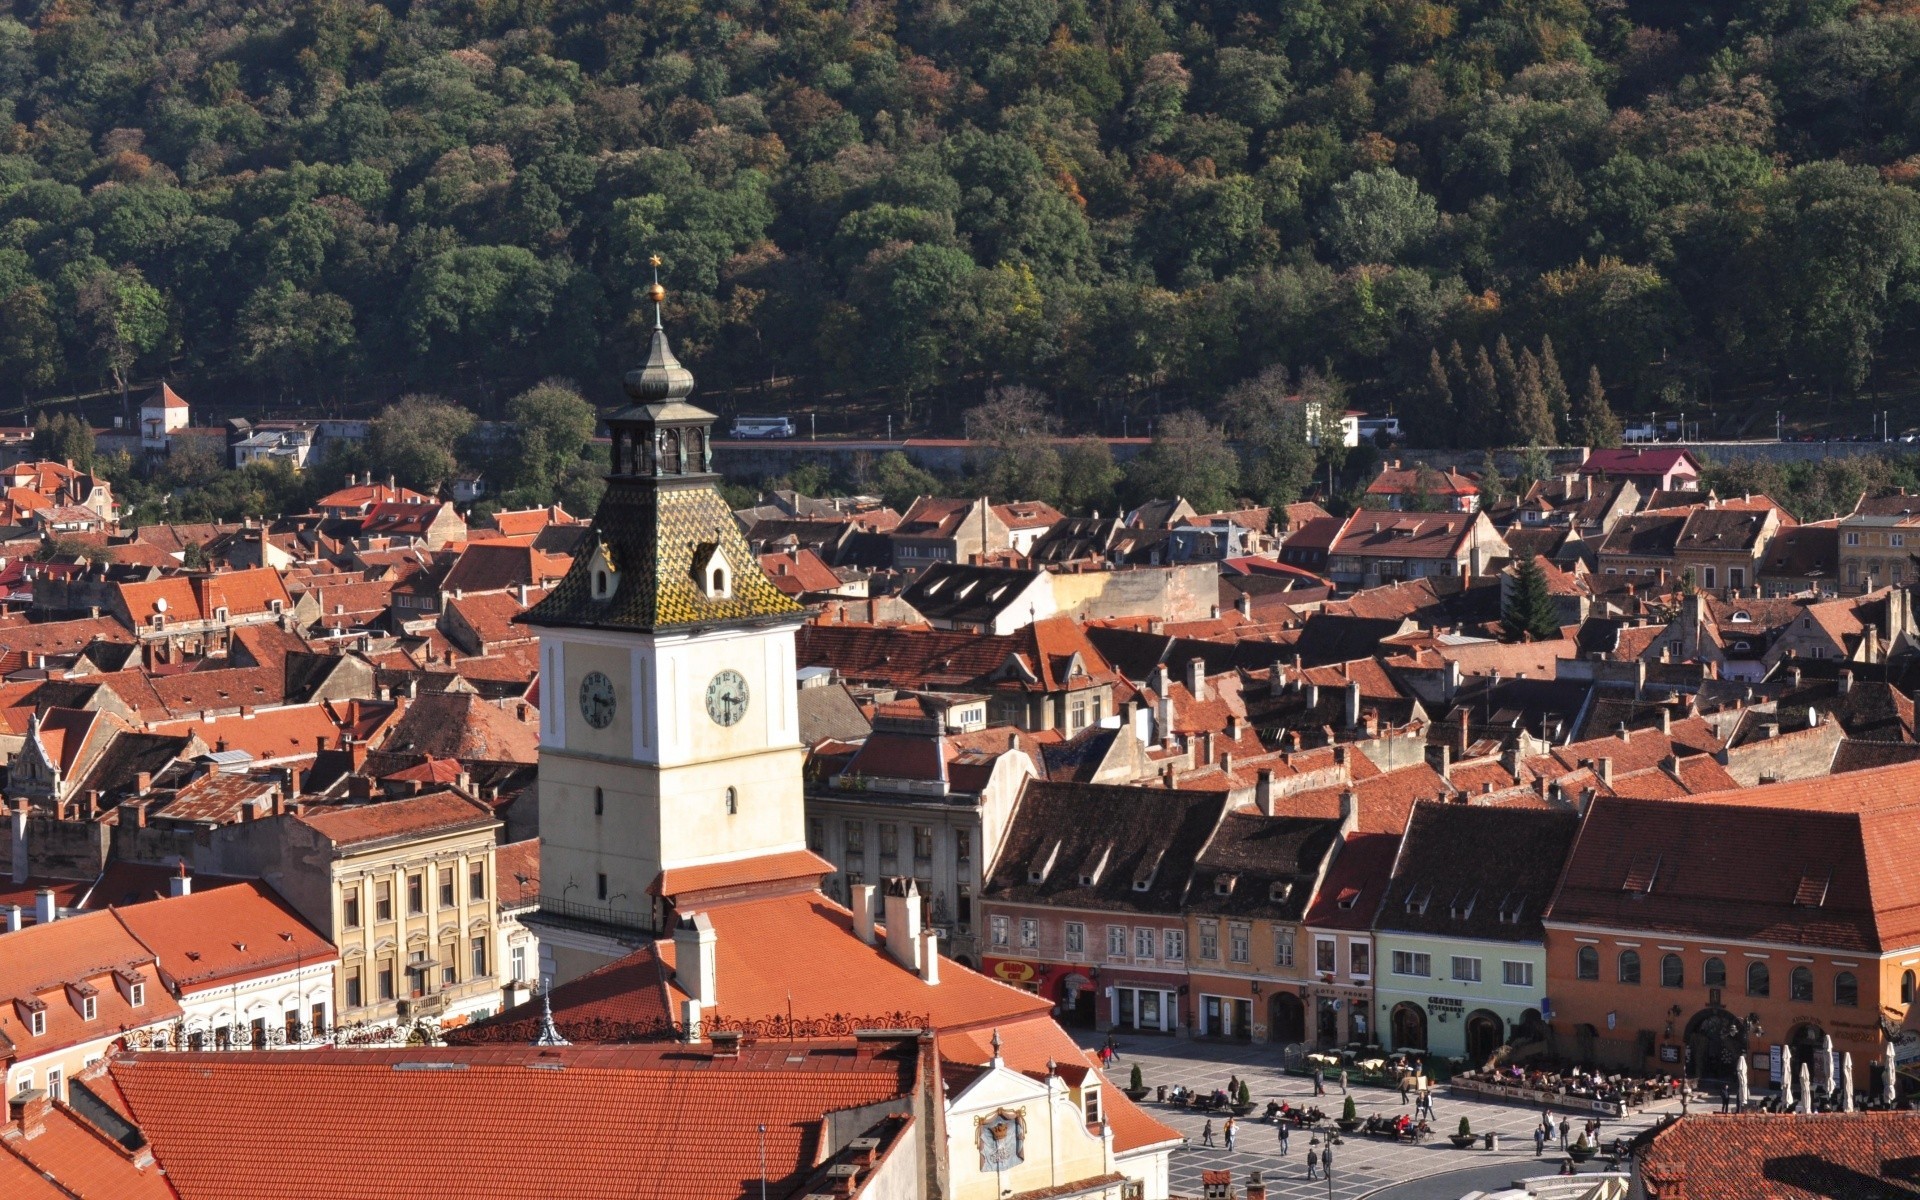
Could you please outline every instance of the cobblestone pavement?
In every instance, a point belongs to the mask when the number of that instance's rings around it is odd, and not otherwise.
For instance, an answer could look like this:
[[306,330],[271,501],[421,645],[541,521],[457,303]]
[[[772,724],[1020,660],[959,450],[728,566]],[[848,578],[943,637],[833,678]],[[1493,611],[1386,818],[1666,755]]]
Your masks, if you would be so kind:
[[[1189,1142],[1171,1157],[1172,1194],[1178,1197],[1199,1197],[1201,1170],[1231,1169],[1236,1192],[1254,1168],[1262,1169],[1271,1200],[1358,1200],[1393,1185],[1452,1172],[1511,1163],[1512,1179],[1556,1173],[1561,1163],[1552,1150],[1536,1160],[1531,1132],[1540,1120],[1540,1109],[1453,1096],[1443,1085],[1434,1094],[1436,1136],[1418,1147],[1353,1134],[1334,1149],[1333,1183],[1305,1178],[1309,1133],[1293,1131],[1289,1155],[1280,1155],[1276,1126],[1259,1118],[1270,1098],[1317,1105],[1336,1118],[1344,1101],[1336,1077],[1328,1081],[1328,1097],[1313,1100],[1311,1079],[1283,1074],[1280,1048],[1133,1035],[1117,1041],[1120,1053],[1108,1075],[1110,1086],[1124,1088],[1137,1061],[1147,1087],[1183,1085],[1202,1092],[1225,1087],[1231,1075],[1245,1079],[1257,1108],[1252,1116],[1236,1122],[1236,1149],[1229,1153],[1221,1142],[1223,1117],[1156,1104],[1150,1095],[1142,1107],[1186,1136]],[[1353,1086],[1358,1115],[1411,1113],[1396,1090]],[[1443,1135],[1453,1132],[1464,1114],[1477,1134],[1500,1133],[1500,1150],[1455,1150]],[[1602,1122],[1601,1144],[1649,1128],[1663,1111],[1657,1108],[1648,1113]],[[1217,1147],[1202,1148],[1202,1130],[1211,1115]],[[1081,1031],[1079,1040],[1091,1049],[1103,1044],[1105,1036]],[[1477,1175],[1450,1196],[1487,1185]],[[1589,1116],[1570,1114],[1576,1130]]]

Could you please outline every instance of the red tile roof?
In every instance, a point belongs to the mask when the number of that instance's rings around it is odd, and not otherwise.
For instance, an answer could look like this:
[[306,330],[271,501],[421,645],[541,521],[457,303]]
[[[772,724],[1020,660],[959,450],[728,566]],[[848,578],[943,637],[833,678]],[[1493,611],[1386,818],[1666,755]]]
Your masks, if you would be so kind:
[[[1596,796],[1578,840],[1550,917],[1556,922],[1761,941],[1853,952],[1879,952],[1920,945],[1920,762],[1849,773],[1843,789],[1824,777],[1675,799],[1637,800]],[[1818,903],[1808,903],[1802,883],[1820,882]]]
[[[64,1103],[50,1103],[42,1097],[23,1123],[0,1124],[0,1195],[10,1200],[36,1200],[41,1197],[129,1200],[178,1200],[149,1150],[128,1151]],[[21,1128],[22,1124],[38,1126],[31,1135]]]
[[840,588],[842,581],[813,549],[801,548],[789,553],[769,553],[760,556],[760,565],[777,587],[788,595],[797,596],[810,592],[829,591]]
[[321,739],[336,740],[340,730],[330,706],[321,704],[291,706],[201,720],[193,719],[158,723],[151,727],[151,732],[175,735],[195,734],[211,749],[244,750],[258,760],[307,757],[317,753]]
[[[112,912],[92,912],[62,918],[47,924],[35,924],[0,938],[0,1034],[13,1058],[33,1057],[179,1017],[182,1010],[156,979],[152,952],[140,944]],[[129,973],[146,983],[143,1005],[135,1009],[112,977],[114,971]],[[95,1019],[88,1021],[69,997],[68,984],[90,985],[97,1005]],[[47,1017],[45,1034],[33,1036],[18,1001],[44,1002]]]
[[124,926],[158,958],[161,974],[177,992],[188,993],[228,986],[303,966],[337,960],[339,951],[262,883],[249,881],[226,887],[112,910]]
[[1840,1197],[1876,1200],[1913,1196],[1911,1166],[1920,1156],[1920,1116],[1910,1112],[1862,1112],[1839,1114],[1698,1114],[1659,1129],[1643,1154],[1638,1173],[1653,1200],[1672,1197],[1693,1200],[1835,1200]]
[[1407,493],[1424,493],[1437,496],[1478,496],[1480,490],[1474,480],[1451,470],[1437,470],[1420,465],[1404,468],[1388,463],[1366,489],[1369,495],[1399,495]]
[[1594,449],[1578,469],[1581,474],[1605,474],[1615,476],[1664,476],[1676,466],[1684,463],[1692,467],[1694,474],[1699,472],[1699,464],[1689,452],[1683,449]]
[[497,823],[486,806],[453,792],[438,792],[371,804],[309,809],[296,818],[329,839],[336,847],[350,848],[393,840],[438,836],[474,829]]
[[1389,881],[1400,841],[1399,834],[1361,833],[1350,836],[1328,870],[1305,918],[1307,925],[1324,929],[1366,930],[1370,928]]
[[669,1200],[758,1196],[763,1126],[770,1193],[787,1197],[816,1164],[825,1113],[894,1101],[912,1091],[917,1065],[914,1045],[889,1042],[758,1043],[729,1058],[674,1044],[542,1048],[515,1046],[258,1054],[130,1055],[110,1068],[167,1176],[185,1198],[258,1195],[265,1168],[278,1200],[332,1200],[373,1190],[386,1197],[599,1198],[641,1196]]
[[495,852],[495,900],[502,908],[516,908],[537,904],[540,896],[540,840],[536,837],[497,846]]
[[836,870],[833,864],[808,850],[797,850],[775,854],[766,854],[724,862],[666,869],[649,886],[649,893],[671,898],[740,887],[756,883],[821,877]]

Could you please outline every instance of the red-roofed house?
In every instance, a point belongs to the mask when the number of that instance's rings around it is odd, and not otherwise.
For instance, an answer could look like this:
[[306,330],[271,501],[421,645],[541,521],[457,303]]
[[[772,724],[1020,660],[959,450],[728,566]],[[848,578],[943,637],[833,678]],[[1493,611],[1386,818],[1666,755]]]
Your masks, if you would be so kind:
[[196,894],[185,878],[186,890],[177,896],[112,910],[128,931],[155,955],[160,979],[182,1008],[180,1025],[155,1036],[170,1039],[154,1048],[211,1049],[291,1047],[325,1038],[331,1029],[338,951],[263,883],[247,881]]
[[1480,490],[1472,478],[1450,470],[1436,470],[1423,464],[1404,467],[1398,459],[1383,465],[1381,472],[1368,486],[1365,494],[1380,506],[1392,511],[1409,511],[1423,506],[1452,512],[1471,513],[1478,509]]
[[1509,549],[1484,513],[1384,513],[1361,508],[1349,517],[1329,550],[1326,573],[1344,587],[1367,587],[1430,576],[1462,576],[1482,574],[1493,559],[1509,557]]
[[1656,491],[1689,491],[1698,489],[1701,470],[1700,464],[1689,451],[1682,449],[1635,448],[1589,450],[1578,469],[1579,474],[1631,480],[1643,495]]
[[[1920,940],[1920,763],[1849,773],[1845,789],[1822,777],[1681,799],[1631,799],[1600,794],[1592,802],[1547,917],[1548,982],[1557,1053],[1595,1062],[1658,1070],[1684,1061],[1705,1078],[1727,1080],[1754,1056],[1788,1045],[1796,1062],[1807,1062],[1828,1036],[1864,1070],[1882,1056],[1887,1028],[1906,1029],[1900,1040],[1920,1044],[1914,1006]],[[1769,1077],[1761,1066],[1754,1086],[1765,1089]]]
[[36,1087],[64,1100],[67,1082],[86,1065],[104,1057],[113,1041],[128,1033],[177,1022],[183,1011],[160,982],[153,952],[139,942],[112,912],[94,912],[38,923],[0,937],[0,1062],[4,1062],[9,1097]]
[[363,480],[357,476],[349,476],[348,485],[319,499],[316,503],[316,510],[327,517],[359,517],[376,504],[392,503],[409,504],[433,504],[436,497],[397,485],[391,475],[385,483],[376,483],[370,471]]
[[903,516],[899,525],[889,532],[895,568],[914,575],[936,562],[967,563],[1010,547],[1011,532],[1003,519],[985,499],[958,499],[919,497]]

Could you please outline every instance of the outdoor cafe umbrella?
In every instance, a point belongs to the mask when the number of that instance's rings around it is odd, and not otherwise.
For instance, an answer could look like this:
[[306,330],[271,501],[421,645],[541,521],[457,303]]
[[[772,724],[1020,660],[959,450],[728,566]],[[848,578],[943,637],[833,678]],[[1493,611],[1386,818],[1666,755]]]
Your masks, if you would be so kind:
[[1842,1112],[1854,1112],[1853,1081],[1853,1066],[1851,1052],[1843,1054],[1841,1068]]
[[1747,1065],[1743,1053],[1742,1060],[1736,1070],[1738,1111],[1746,1111],[1750,1101],[1750,1086]]
[[1781,1065],[1780,1088],[1782,1103],[1781,1107],[1782,1111],[1791,1104],[1793,1092],[1793,1059],[1791,1046],[1783,1045],[1781,1049]]
[[1811,1074],[1809,1064],[1803,1063],[1799,1066],[1798,1092],[1795,1104],[1795,1111],[1803,1114],[1811,1112]]
[[1822,1059],[1822,1065],[1823,1087],[1831,1091],[1835,1083],[1835,1069],[1837,1065],[1832,1038],[1830,1034],[1823,1034]]
[[1884,1052],[1883,1102],[1890,1107],[1896,1102],[1897,1097],[1896,1086],[1897,1059],[1894,1043],[1889,1039]]

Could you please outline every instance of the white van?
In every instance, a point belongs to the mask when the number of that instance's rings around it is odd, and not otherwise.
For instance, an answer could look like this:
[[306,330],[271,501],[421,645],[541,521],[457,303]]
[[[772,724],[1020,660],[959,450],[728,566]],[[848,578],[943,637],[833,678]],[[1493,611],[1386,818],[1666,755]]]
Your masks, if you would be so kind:
[[737,416],[732,422],[731,437],[738,439],[785,438],[794,436],[796,431],[791,420],[786,417],[748,416]]

